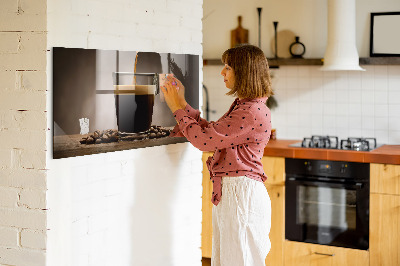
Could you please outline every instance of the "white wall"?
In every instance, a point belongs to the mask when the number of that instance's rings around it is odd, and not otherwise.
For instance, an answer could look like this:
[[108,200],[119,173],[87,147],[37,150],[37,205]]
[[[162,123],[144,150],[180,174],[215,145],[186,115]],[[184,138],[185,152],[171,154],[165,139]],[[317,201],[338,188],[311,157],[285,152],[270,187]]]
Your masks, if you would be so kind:
[[[201,153],[187,143],[179,144],[54,160],[48,151],[48,191],[47,195],[48,209],[48,243],[47,265],[181,265],[201,265],[201,191],[202,172]],[[102,0],[48,0],[48,48],[56,46],[98,49],[114,49],[132,51],[145,51],[198,54],[202,57],[202,23],[202,0],[159,0],[155,1],[139,0]],[[51,59],[49,55],[47,72],[51,74]],[[51,135],[48,134],[48,145],[51,146]],[[47,82],[50,88],[51,76]]]
[[46,0],[37,0],[34,5],[29,1],[0,1],[0,265],[44,265],[46,258],[46,142],[46,61]]
[[[400,66],[380,65],[367,65],[364,72],[339,71],[335,72],[321,72],[318,66],[282,66],[278,69],[272,69],[273,87],[279,106],[272,113],[272,124],[277,130],[277,137],[283,139],[300,139],[314,135],[336,135],[340,138],[355,137],[376,137],[378,142],[384,144],[400,144]],[[307,48],[306,57],[323,57],[326,44],[326,18],[325,14],[327,1],[270,1],[250,2],[236,1],[230,2],[231,9],[227,9],[227,1],[204,1],[203,25],[204,37],[204,58],[219,58],[223,51],[229,48],[230,40],[229,31],[236,27],[236,16],[243,15],[243,27],[250,29],[250,43],[257,45],[258,17],[256,7],[263,6],[262,21],[269,25],[262,26],[265,30],[262,34],[262,48],[268,57],[272,55],[271,49],[267,44],[273,36],[272,21],[276,20],[283,25],[280,29],[290,29],[300,36]],[[368,1],[357,1],[357,47],[361,57],[369,57],[369,12],[400,11],[400,2],[391,0],[379,1]],[[217,112],[210,115],[210,120],[216,120],[224,113],[232,102],[232,98],[224,95],[227,91],[220,75],[222,66],[205,66],[203,81],[210,93],[210,109]],[[212,38],[217,30],[222,38]],[[247,5],[254,8],[245,8]]]

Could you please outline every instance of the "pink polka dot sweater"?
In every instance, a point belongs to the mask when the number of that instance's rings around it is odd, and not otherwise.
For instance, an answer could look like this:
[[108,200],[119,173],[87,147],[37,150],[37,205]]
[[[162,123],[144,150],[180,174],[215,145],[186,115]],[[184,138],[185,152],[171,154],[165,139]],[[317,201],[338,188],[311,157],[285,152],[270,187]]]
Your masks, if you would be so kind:
[[214,151],[214,155],[208,158],[207,163],[213,185],[213,193],[211,201],[214,205],[218,205],[221,199],[221,181],[224,176],[245,176],[263,182],[267,179],[261,163],[263,155],[264,149],[270,139],[271,121],[270,111],[266,105],[267,97],[263,98],[235,100],[228,111],[217,122],[209,122],[200,117],[200,111],[194,109],[189,105],[174,112],[174,116],[178,122],[178,124],[171,133],[171,136],[186,137],[194,146],[202,151]]

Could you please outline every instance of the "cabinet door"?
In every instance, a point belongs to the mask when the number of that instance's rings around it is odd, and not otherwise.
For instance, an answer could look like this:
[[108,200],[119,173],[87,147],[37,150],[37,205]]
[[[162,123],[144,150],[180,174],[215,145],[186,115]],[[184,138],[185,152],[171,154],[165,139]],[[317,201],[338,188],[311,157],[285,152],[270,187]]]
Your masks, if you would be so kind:
[[263,168],[268,178],[267,179],[265,183],[267,184],[280,185],[284,185],[285,183],[285,158],[281,157],[276,157],[264,156],[262,159]]
[[284,236],[285,232],[284,221],[285,214],[284,209],[285,201],[285,191],[284,186],[278,186],[265,184],[271,201],[271,230],[269,236],[271,243],[271,249],[268,254],[266,258],[266,266],[270,266],[283,265]]
[[299,242],[289,241],[285,240],[285,266],[365,266],[369,265],[369,255],[368,251],[344,248],[312,244]]
[[202,156],[203,166],[203,179],[202,184],[203,188],[202,197],[202,241],[201,239],[202,245],[202,257],[211,258],[212,250],[212,205],[211,201],[212,191],[212,182],[210,181],[210,177],[208,169],[206,165],[206,162],[209,156],[212,156],[212,153],[206,152]]
[[370,189],[371,193],[380,193],[396,195],[400,195],[400,165],[380,164],[370,164]]
[[394,195],[371,194],[370,199],[370,254],[371,266],[380,265],[390,266],[393,265],[400,265],[400,196]]

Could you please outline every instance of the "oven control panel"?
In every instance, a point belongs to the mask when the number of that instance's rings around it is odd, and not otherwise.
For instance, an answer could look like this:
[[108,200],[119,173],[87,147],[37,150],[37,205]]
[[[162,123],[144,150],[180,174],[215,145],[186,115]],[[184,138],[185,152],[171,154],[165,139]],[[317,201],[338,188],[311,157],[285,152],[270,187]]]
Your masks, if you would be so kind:
[[369,163],[348,162],[338,161],[316,160],[298,159],[286,158],[286,162],[285,166],[286,170],[286,174],[304,176],[322,176],[340,178],[348,178],[365,179],[369,179]]

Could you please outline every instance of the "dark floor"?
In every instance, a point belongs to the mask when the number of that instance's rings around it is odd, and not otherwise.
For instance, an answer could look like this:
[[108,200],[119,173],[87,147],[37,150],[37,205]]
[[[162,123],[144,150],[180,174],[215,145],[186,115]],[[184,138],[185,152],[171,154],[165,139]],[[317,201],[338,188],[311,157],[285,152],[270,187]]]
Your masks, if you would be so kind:
[[204,258],[203,256],[202,261],[202,266],[211,266],[211,259],[209,258]]

